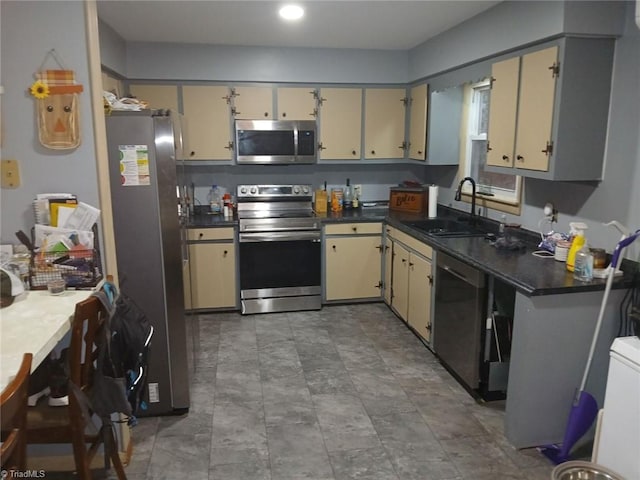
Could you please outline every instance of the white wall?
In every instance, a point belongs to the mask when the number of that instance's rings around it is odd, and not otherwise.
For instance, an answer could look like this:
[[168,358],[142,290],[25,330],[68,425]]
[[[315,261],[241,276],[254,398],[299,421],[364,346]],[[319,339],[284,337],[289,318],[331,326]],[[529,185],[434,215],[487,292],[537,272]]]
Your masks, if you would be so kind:
[[[2,100],[3,130],[2,159],[18,159],[22,178],[21,187],[14,189],[1,189],[1,243],[18,243],[14,233],[19,230],[29,232],[35,221],[33,213],[32,202],[38,192],[73,192],[83,201],[98,206],[97,180],[86,40],[84,3],[75,1],[38,2],[10,1],[3,0],[0,4],[1,30],[0,81],[5,91]],[[35,101],[27,92],[48,51],[54,48],[66,67],[75,71],[76,81],[84,86],[84,92],[80,96],[80,129],[82,142],[76,150],[50,150],[39,145],[35,111]],[[56,64],[49,60],[44,67],[56,68]]]

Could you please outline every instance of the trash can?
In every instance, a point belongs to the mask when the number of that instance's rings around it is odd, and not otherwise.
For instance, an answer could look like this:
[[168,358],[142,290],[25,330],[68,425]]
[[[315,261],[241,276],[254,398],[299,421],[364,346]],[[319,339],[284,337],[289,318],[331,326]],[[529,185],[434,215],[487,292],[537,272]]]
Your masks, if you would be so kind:
[[561,464],[555,467],[552,472],[551,479],[554,480],[625,480],[622,476],[598,464],[586,461],[570,461]]

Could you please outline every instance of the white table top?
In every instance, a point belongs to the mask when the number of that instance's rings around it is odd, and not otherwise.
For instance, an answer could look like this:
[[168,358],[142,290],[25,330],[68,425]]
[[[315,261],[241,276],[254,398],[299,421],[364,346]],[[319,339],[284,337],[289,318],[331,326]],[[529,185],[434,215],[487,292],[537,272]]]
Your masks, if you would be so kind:
[[18,371],[24,353],[33,353],[32,371],[39,365],[53,348],[64,336],[70,329],[76,303],[86,299],[92,292],[88,290],[68,290],[57,296],[52,296],[46,290],[42,291],[32,290],[17,298],[12,305],[0,310],[0,390],[4,389]]

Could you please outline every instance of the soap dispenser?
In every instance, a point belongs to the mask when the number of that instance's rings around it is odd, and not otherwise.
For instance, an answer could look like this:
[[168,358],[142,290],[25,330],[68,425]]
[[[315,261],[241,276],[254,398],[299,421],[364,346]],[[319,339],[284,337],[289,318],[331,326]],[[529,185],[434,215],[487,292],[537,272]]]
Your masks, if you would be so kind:
[[567,256],[566,265],[567,270],[573,272],[575,267],[575,261],[577,252],[582,249],[586,241],[584,232],[589,228],[587,224],[579,222],[571,222],[570,225],[571,230],[572,242]]

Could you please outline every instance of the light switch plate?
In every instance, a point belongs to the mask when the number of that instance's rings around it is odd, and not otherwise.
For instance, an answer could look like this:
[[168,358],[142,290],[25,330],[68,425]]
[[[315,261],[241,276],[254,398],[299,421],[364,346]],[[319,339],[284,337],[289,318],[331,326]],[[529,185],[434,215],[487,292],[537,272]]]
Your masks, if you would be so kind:
[[1,188],[18,188],[20,185],[20,178],[19,165],[17,160],[1,160]]

